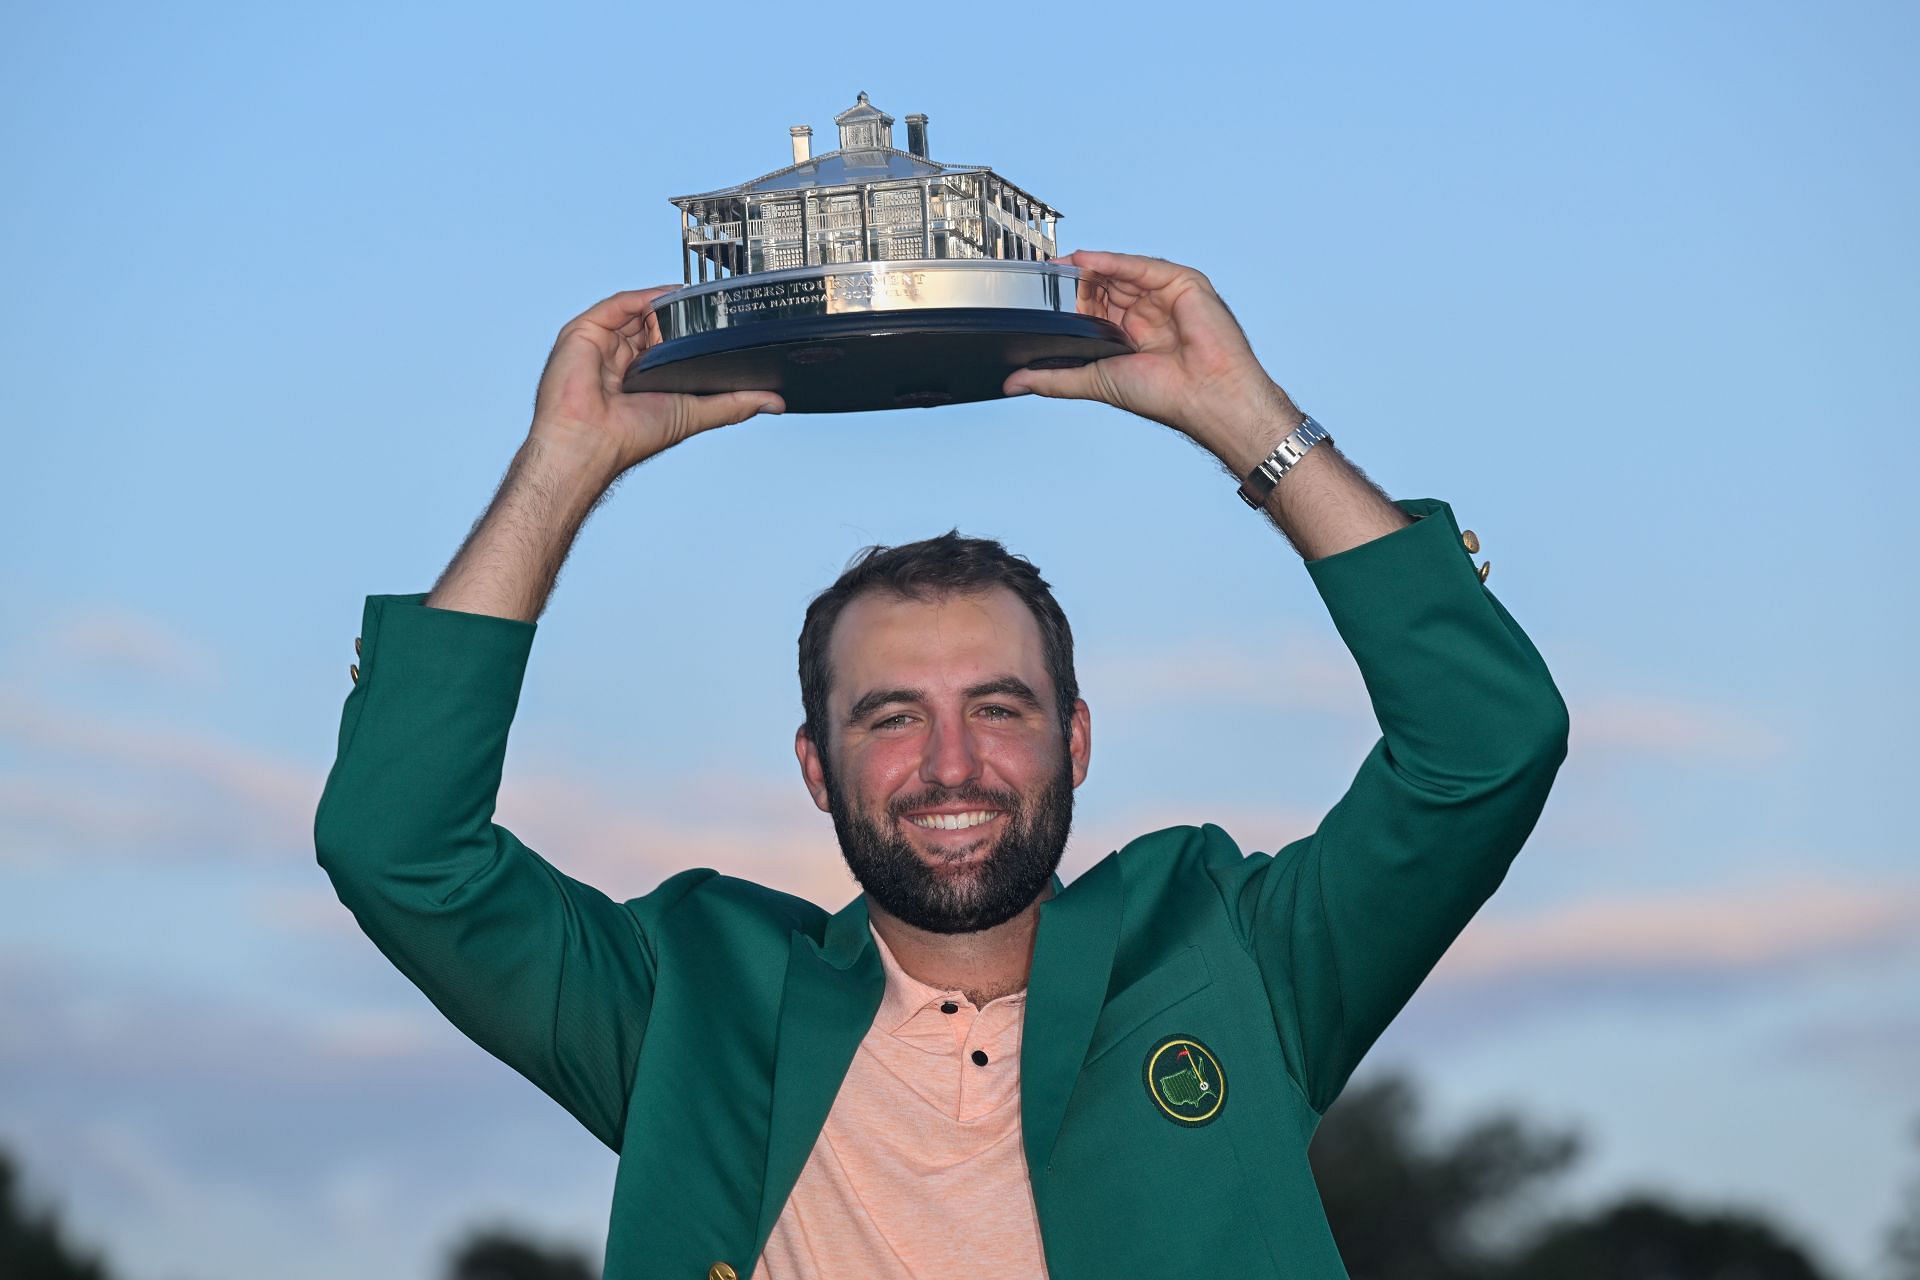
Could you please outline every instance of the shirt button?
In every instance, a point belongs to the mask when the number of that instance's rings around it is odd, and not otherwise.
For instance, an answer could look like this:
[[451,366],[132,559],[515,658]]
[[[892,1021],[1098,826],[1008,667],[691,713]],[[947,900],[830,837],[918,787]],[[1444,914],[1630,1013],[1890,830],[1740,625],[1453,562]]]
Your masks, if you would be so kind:
[[940,1007],[941,1013],[950,1015],[957,1013],[958,1007],[956,1003],[949,1001],[943,1003]]
[[988,1055],[982,1050],[975,1050],[971,1056],[972,1060],[975,1064],[983,1066],[987,1064],[989,1060]]
[[707,1274],[708,1280],[738,1280],[737,1272],[730,1264],[724,1261],[713,1263]]

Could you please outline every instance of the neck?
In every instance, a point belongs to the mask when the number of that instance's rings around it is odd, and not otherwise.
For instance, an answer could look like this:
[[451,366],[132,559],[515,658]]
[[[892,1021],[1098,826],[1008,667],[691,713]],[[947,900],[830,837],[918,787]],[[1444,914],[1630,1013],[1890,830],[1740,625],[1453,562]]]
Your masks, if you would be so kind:
[[869,900],[869,917],[903,971],[931,987],[961,990],[974,1005],[981,1006],[991,1000],[1023,990],[1028,984],[1040,905],[1054,895],[1049,883],[1029,906],[1009,920],[993,928],[961,934],[931,933],[903,922]]

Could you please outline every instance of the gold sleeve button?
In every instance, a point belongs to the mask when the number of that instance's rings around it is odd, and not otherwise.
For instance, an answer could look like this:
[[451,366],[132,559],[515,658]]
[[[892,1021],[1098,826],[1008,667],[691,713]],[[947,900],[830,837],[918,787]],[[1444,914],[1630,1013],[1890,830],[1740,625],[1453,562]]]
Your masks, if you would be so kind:
[[1490,573],[1490,560],[1481,565],[1478,574],[1481,584],[1485,583]]
[[1469,529],[1462,532],[1462,541],[1465,548],[1470,554],[1477,553],[1480,549],[1480,542],[1473,530]]
[[354,684],[357,684],[360,673],[357,664],[350,664],[350,676]]
[[709,1280],[738,1280],[737,1272],[730,1264],[724,1261],[713,1263],[707,1274]]
[[354,645],[356,656],[360,656],[362,651],[362,638],[357,636],[354,641]]

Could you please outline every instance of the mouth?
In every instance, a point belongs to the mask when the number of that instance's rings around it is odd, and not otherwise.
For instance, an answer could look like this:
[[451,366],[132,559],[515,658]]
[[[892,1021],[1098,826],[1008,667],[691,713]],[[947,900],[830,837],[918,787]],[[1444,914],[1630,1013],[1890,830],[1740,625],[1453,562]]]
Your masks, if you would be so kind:
[[961,831],[974,830],[985,826],[1003,816],[1003,811],[992,809],[980,809],[967,811],[912,814],[905,816],[905,821],[924,830],[951,831]]

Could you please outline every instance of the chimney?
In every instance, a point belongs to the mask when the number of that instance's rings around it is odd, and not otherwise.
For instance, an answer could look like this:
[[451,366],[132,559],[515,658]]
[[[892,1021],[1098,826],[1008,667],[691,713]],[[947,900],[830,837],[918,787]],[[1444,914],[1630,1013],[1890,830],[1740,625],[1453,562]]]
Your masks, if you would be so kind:
[[923,159],[928,159],[927,130],[928,116],[917,113],[908,115],[906,119],[908,138],[908,150],[911,155]]
[[790,128],[794,164],[801,163],[810,160],[810,141],[812,130],[811,125],[797,125]]

